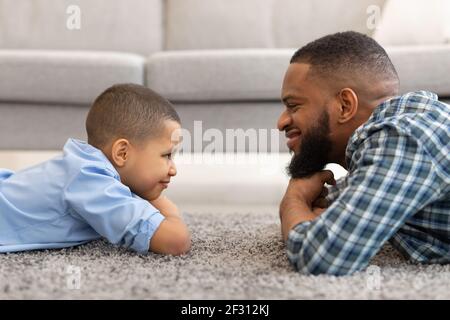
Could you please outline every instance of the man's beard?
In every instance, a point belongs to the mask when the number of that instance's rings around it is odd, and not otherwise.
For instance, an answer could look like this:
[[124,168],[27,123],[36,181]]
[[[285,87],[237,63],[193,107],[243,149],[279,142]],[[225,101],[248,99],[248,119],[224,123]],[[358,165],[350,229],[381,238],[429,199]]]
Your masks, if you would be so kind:
[[306,132],[301,139],[300,147],[297,154],[294,154],[287,168],[287,172],[291,178],[304,178],[324,169],[325,165],[329,163],[329,156],[332,147],[332,143],[329,137],[330,132],[329,123],[329,116],[326,110],[323,111],[316,125]]

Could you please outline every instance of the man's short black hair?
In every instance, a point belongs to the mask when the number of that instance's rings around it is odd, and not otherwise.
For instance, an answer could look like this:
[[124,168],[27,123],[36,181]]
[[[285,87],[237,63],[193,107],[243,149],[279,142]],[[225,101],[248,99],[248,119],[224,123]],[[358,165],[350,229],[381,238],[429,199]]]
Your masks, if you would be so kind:
[[289,63],[306,63],[310,65],[312,74],[320,76],[330,82],[345,78],[358,81],[361,76],[367,79],[385,80],[397,82],[397,90],[399,81],[398,75],[389,57],[384,49],[373,39],[361,33],[350,31],[328,35],[309,43],[295,52]]
[[117,84],[112,86],[107,89],[97,97],[91,107],[86,120],[86,127],[88,138],[88,143],[98,148],[104,147],[109,143],[116,139],[125,138],[133,142],[139,143],[143,142],[147,139],[158,136],[162,131],[164,127],[164,120],[172,120],[180,123],[180,118],[170,102],[152,90],[142,85],[128,83],[126,84]]

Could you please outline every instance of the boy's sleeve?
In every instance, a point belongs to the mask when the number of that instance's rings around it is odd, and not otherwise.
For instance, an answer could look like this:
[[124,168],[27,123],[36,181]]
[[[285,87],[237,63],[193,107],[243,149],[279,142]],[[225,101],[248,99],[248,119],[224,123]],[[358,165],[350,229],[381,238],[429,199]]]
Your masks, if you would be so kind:
[[90,167],[83,167],[78,174],[69,182],[64,191],[66,204],[91,226],[98,233],[112,243],[131,249],[140,253],[148,253],[150,240],[164,218],[162,214],[147,201],[133,195],[129,188],[115,178],[115,174],[106,168]]
[[6,169],[0,168],[0,180],[4,180],[8,178],[15,173],[13,172],[15,171],[13,171]]

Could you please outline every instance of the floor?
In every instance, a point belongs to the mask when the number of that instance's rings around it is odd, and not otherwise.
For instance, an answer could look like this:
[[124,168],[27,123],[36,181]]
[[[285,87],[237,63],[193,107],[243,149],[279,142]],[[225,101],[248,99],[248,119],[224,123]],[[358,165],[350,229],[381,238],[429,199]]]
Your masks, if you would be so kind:
[[351,276],[340,277],[324,276],[303,276],[295,272],[288,263],[280,235],[277,208],[224,209],[216,208],[212,212],[205,208],[183,213],[192,233],[193,239],[192,250],[184,256],[173,257],[154,254],[138,255],[121,248],[117,248],[103,241],[98,241],[74,248],[46,251],[38,251],[0,255],[0,299],[450,299],[450,265],[415,265],[406,261],[390,246],[386,245],[372,261],[367,269]]

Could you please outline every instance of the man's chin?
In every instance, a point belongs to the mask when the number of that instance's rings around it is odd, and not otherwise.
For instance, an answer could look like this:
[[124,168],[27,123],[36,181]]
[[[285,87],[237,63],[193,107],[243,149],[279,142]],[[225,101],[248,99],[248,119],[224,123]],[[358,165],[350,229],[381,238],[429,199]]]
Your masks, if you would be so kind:
[[301,156],[297,153],[291,152],[291,154],[294,153],[290,162],[287,167],[287,171],[289,176],[294,179],[305,178],[309,177],[319,171],[323,170],[326,164],[320,159],[309,158]]
[[293,148],[288,148],[290,155],[295,156],[297,156],[299,152],[298,149],[299,148],[291,147]]

